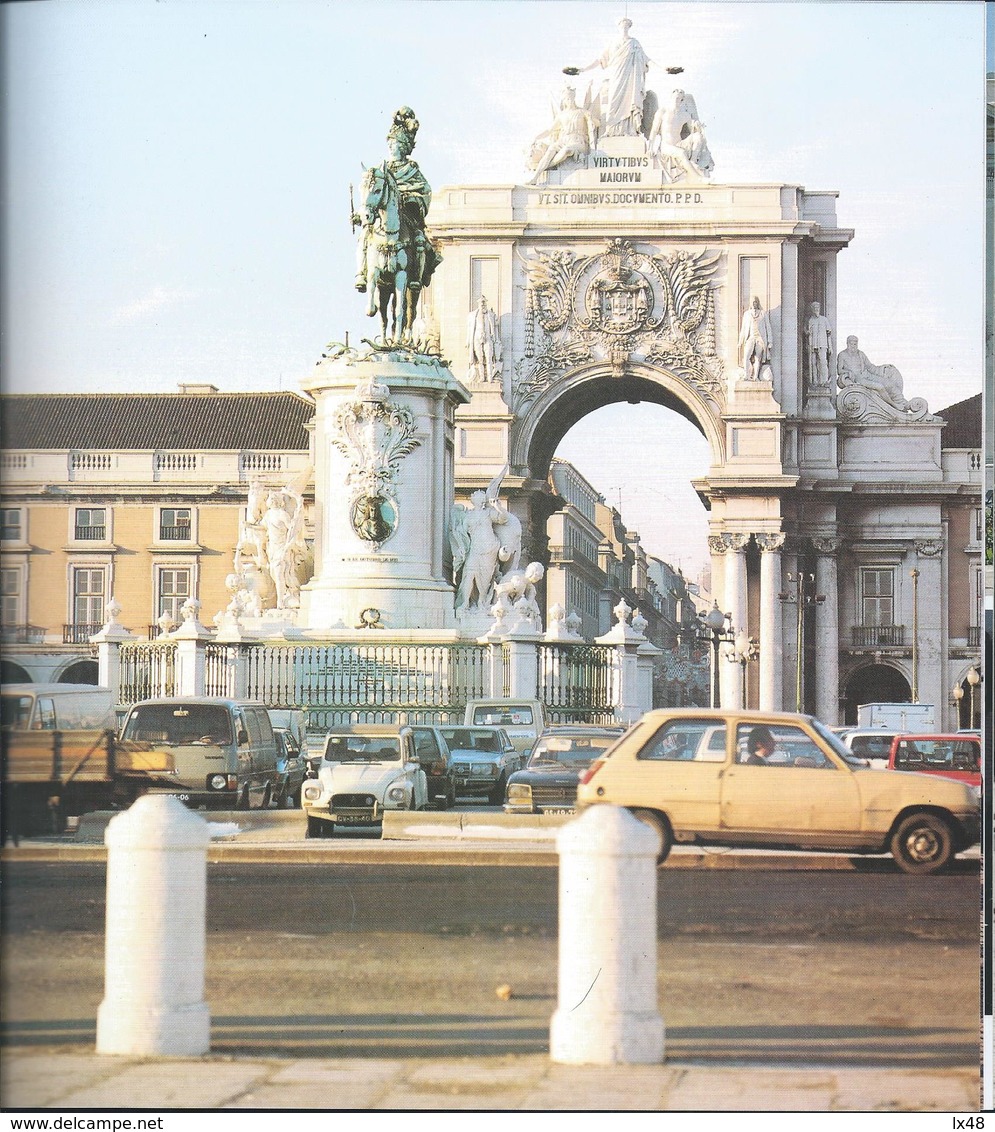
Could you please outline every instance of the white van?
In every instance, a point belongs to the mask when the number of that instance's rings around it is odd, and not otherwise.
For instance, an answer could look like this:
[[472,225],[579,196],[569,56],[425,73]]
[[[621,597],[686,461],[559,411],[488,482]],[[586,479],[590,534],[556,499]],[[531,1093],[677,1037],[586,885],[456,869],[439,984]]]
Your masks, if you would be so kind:
[[266,808],[279,794],[283,777],[277,765],[280,753],[266,708],[259,704],[216,697],[178,697],[149,699],[132,705],[122,727],[122,739],[153,743],[173,752],[176,774],[165,777],[151,790],[174,795],[193,807],[203,805],[209,809],[249,809],[254,803]]
[[1,725],[15,731],[96,731],[116,728],[114,693],[108,688],[85,684],[35,683],[13,683],[4,685],[0,697],[2,701]]

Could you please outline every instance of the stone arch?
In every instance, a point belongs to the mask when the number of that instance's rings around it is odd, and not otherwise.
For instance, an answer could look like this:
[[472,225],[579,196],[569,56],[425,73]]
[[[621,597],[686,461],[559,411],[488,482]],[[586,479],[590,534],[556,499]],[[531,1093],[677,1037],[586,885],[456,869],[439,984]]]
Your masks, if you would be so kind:
[[896,664],[874,661],[854,668],[848,673],[843,690],[843,717],[846,724],[855,725],[857,721],[857,709],[860,704],[871,703],[903,703],[912,701],[910,681],[900,667]]
[[544,480],[557,446],[572,426],[593,411],[608,405],[627,401],[631,403],[650,402],[675,411],[693,424],[708,440],[713,469],[726,463],[724,427],[718,412],[704,396],[668,370],[641,363],[628,365],[622,377],[614,376],[606,364],[577,368],[553,383],[523,410],[519,410],[517,426],[512,443],[512,466],[533,479]]
[[24,668],[21,665],[6,659],[0,660],[0,680],[3,684],[22,683],[33,683],[35,681],[31,674]]
[[92,659],[78,659],[67,665],[56,677],[57,683],[90,684],[97,685],[99,681],[99,666],[97,661]]

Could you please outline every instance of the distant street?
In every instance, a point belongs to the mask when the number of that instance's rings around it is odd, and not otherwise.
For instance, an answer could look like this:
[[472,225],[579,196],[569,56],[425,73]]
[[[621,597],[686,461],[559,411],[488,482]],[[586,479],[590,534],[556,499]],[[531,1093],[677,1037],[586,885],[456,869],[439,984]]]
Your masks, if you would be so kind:
[[[210,865],[207,998],[213,1017],[213,1049],[232,1052],[268,1048],[295,1055],[542,1052],[556,1000],[556,868],[479,867]],[[659,999],[672,1056],[860,1064],[969,1065],[977,1059],[979,882],[976,866],[948,876],[915,879],[868,862],[868,872],[659,870]],[[3,878],[4,977],[3,1022],[5,1044],[69,1045],[93,1042],[95,1012],[103,996],[104,866],[24,862],[5,866]],[[494,993],[500,984],[513,988],[506,1002]]]

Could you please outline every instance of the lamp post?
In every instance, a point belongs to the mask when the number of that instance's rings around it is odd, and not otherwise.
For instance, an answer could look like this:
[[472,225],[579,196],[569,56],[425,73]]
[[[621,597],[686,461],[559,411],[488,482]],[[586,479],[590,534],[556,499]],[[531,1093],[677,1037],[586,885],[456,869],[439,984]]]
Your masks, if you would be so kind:
[[795,574],[788,572],[787,581],[795,587],[794,592],[781,592],[778,596],[781,603],[796,604],[796,711],[800,713],[803,709],[804,611],[826,601],[826,595],[815,592],[815,574],[799,572]]
[[712,651],[712,672],[710,705],[713,709],[720,707],[719,674],[719,648],[722,643],[727,643],[733,640],[731,629],[731,614],[720,611],[716,600],[707,614],[699,614],[699,622],[694,632],[698,639],[710,643]]
[[913,703],[919,703],[918,675],[919,665],[919,641],[918,618],[919,609],[918,600],[918,582],[921,572],[917,569],[912,569],[910,573],[913,589],[912,660],[912,677],[911,698]]
[[970,693],[970,698],[969,702],[970,706],[969,727],[974,729],[975,725],[975,690],[981,681],[981,675],[973,665],[968,671],[966,679],[969,685]]
[[748,708],[747,677],[747,666],[749,662],[758,658],[760,652],[758,642],[753,638],[748,636],[745,629],[741,628],[734,638],[733,646],[727,653],[727,658],[730,662],[738,663],[741,667],[742,708]]
[[959,684],[955,684],[951,693],[956,712],[956,716],[957,730],[961,725],[961,705],[964,695],[963,687]]

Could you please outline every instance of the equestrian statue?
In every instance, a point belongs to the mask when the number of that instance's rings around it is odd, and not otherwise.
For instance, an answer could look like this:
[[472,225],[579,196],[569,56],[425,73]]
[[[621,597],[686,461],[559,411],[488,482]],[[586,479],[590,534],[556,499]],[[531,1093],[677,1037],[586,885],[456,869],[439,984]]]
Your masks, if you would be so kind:
[[384,343],[412,344],[412,332],[421,291],[427,286],[441,258],[425,231],[425,220],[431,200],[431,188],[411,156],[419,124],[411,108],[403,107],[395,113],[387,138],[389,157],[381,163],[365,170],[362,182],[360,212],[352,211],[353,228],[360,227],[356,289],[367,294],[367,316],[380,314]]

